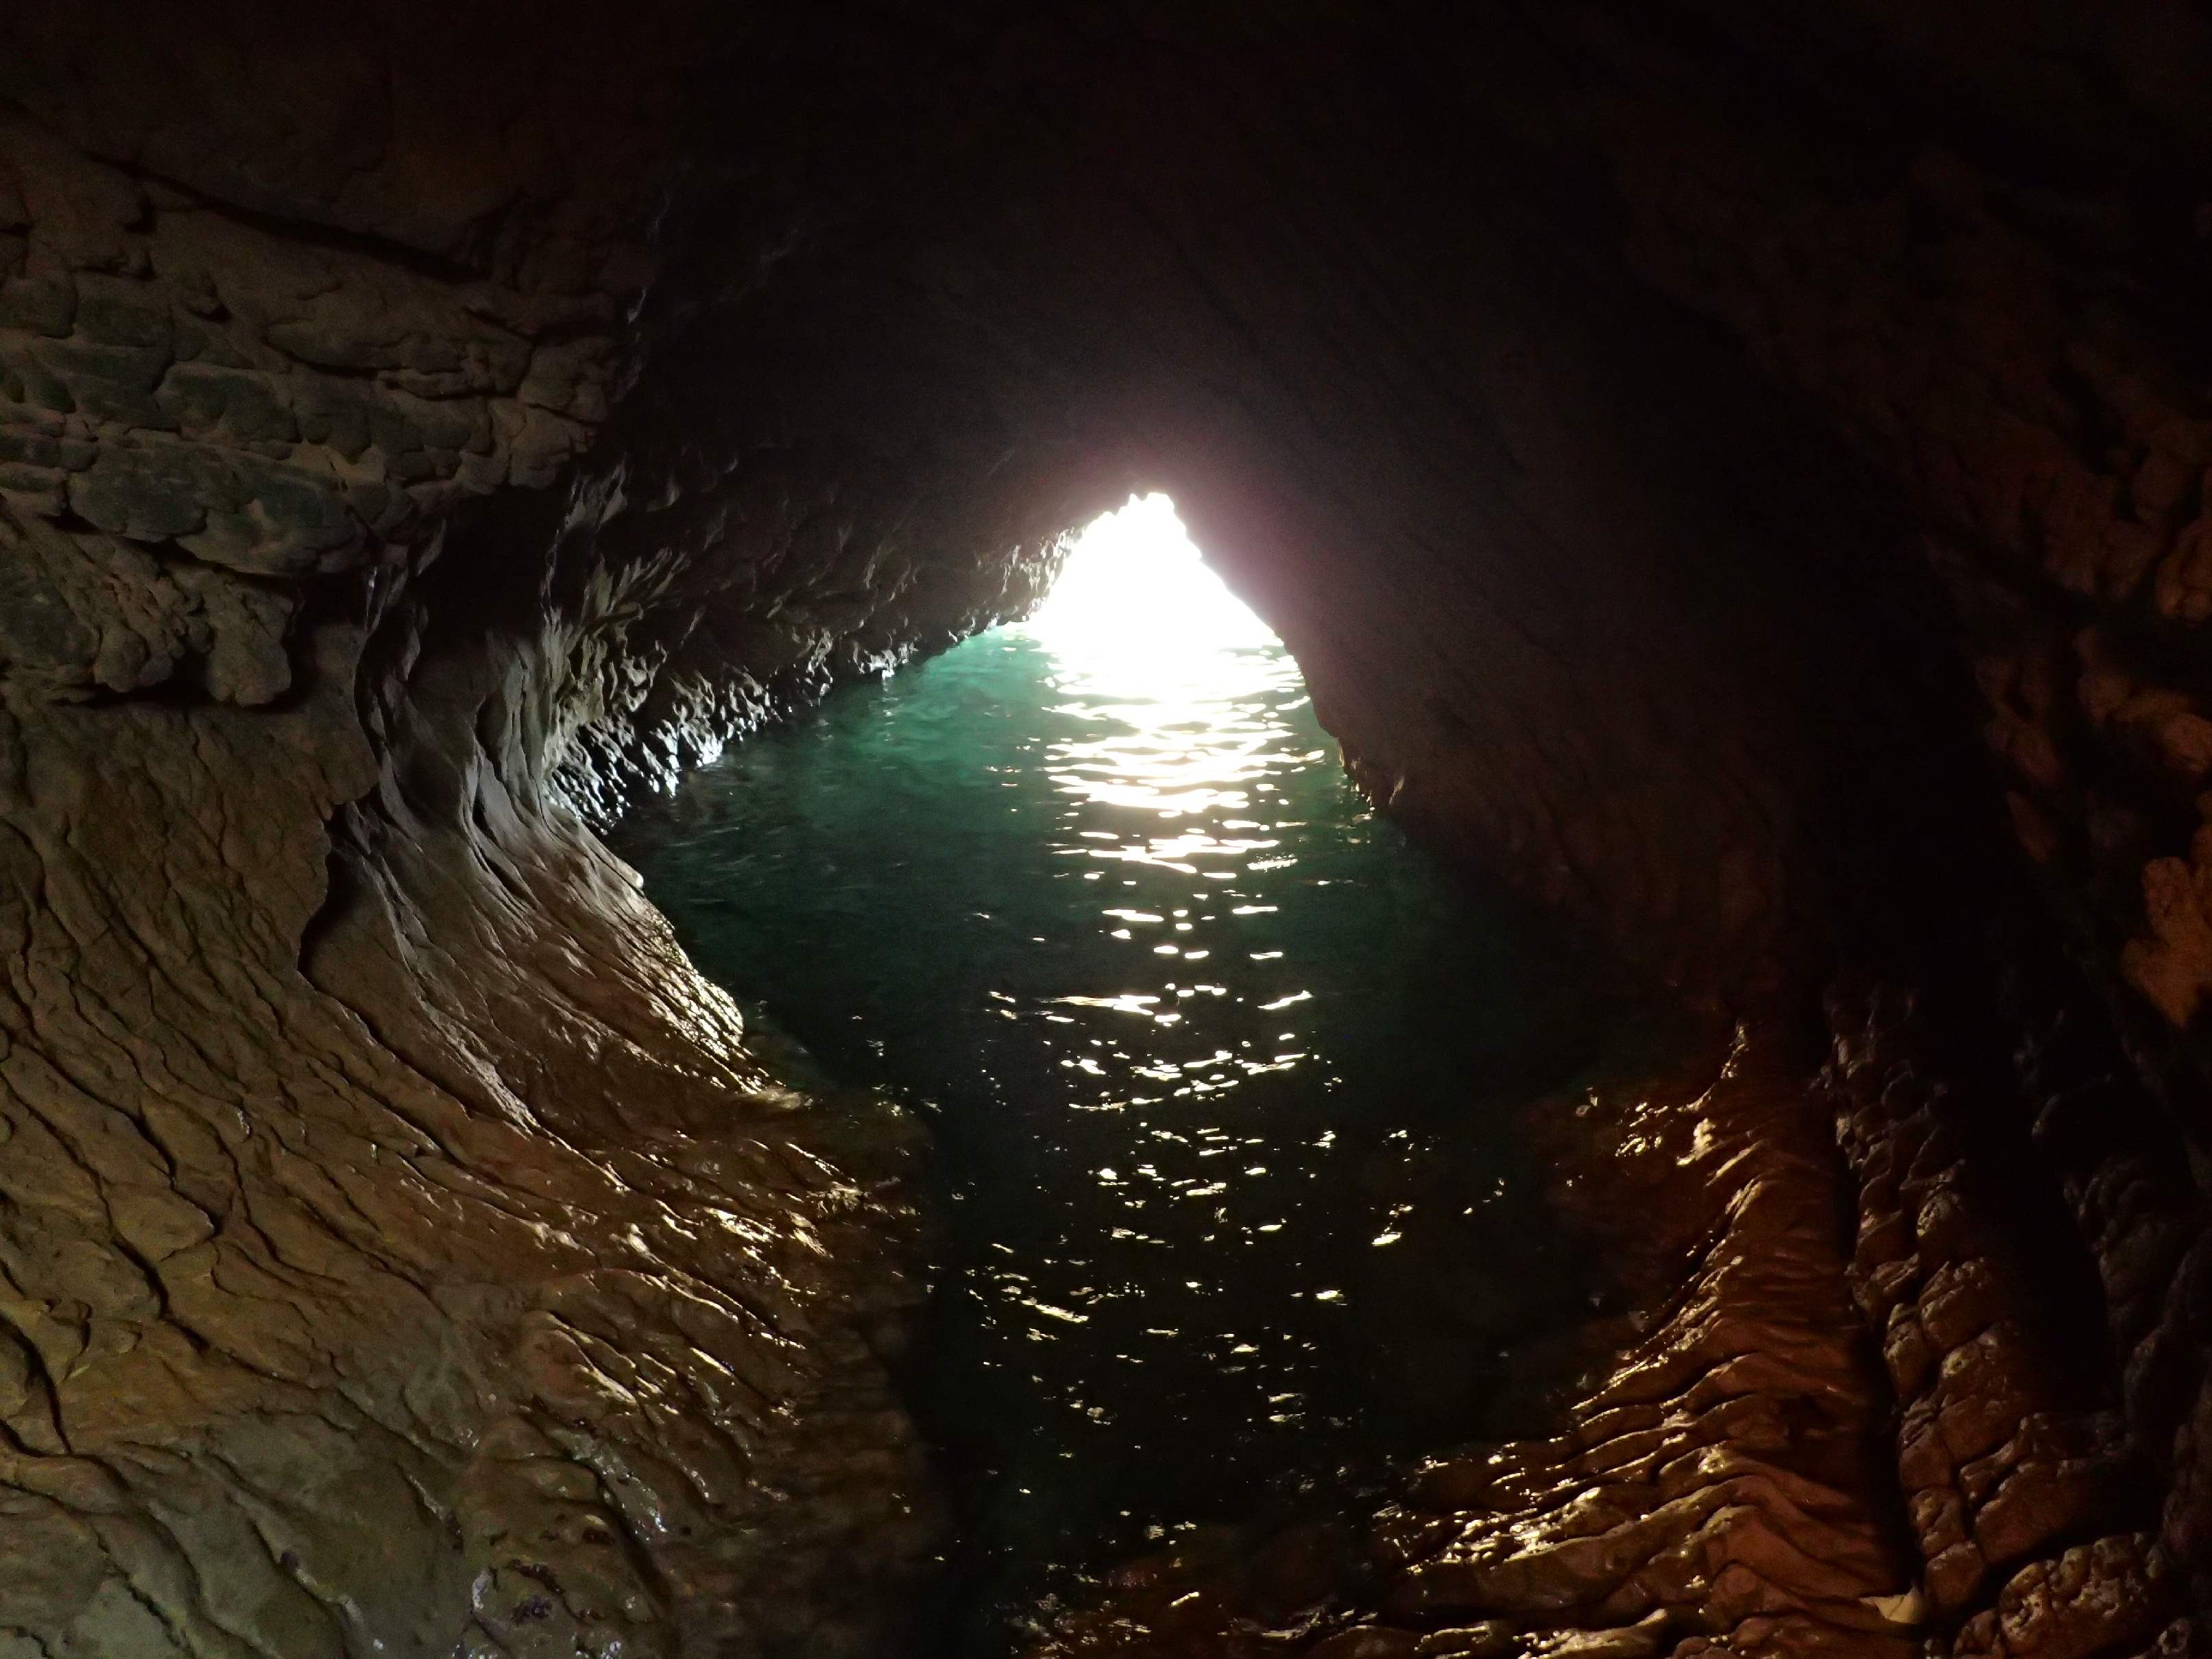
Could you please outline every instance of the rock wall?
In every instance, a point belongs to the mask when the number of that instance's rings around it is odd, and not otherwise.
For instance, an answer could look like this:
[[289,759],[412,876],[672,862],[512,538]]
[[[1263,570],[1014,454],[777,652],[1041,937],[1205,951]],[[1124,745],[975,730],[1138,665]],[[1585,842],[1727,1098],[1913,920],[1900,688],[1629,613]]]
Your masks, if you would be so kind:
[[[1024,610],[1049,580],[1061,533],[1141,485],[1160,488],[1294,649],[1362,787],[1439,852],[1504,871],[1644,981],[1745,1025],[1752,1070],[1613,1143],[1602,1111],[1559,1144],[1656,1196],[1672,1243],[1643,1267],[1613,1238],[1649,1314],[1552,1445],[1502,1453],[1482,1504],[1416,1495],[1380,1525],[1388,1572],[1273,1639],[1346,1652],[1898,1649],[2070,1659],[2187,1645],[2211,1568],[2201,1177],[2212,899],[2202,900],[2203,532],[2206,27],[2179,0],[2005,8],[1472,5],[629,6],[530,17],[380,0],[327,18],[267,4],[21,6],[0,91],[0,813],[8,870],[0,1151],[0,1640],[26,1653],[889,1652],[940,1534],[925,1460],[888,1378],[927,1267],[895,1121],[866,1101],[800,1100],[774,1083],[591,828],[778,709]],[[1208,1620],[1110,1638],[1223,1652],[1258,1632],[1210,1601]],[[1827,1073],[1802,1042],[1833,973],[1886,989],[1838,997]]]
[[[682,638],[731,589],[761,602],[740,673],[716,684],[724,730],[844,669],[884,664],[1031,593],[1043,556],[969,555],[909,580],[888,563],[878,516],[846,568],[834,479],[751,476],[715,510],[753,521],[754,570],[696,518],[622,565],[591,554],[624,472],[576,477],[622,380],[623,313],[642,293],[641,220],[511,198],[511,177],[452,204],[451,148],[382,142],[380,184],[295,153],[300,177],[266,177],[268,134],[129,130],[163,46],[204,66],[227,42],[156,40],[111,108],[97,85],[47,126],[19,116],[7,130],[5,600],[7,857],[5,1509],[0,1638],[26,1654],[883,1650],[942,1528],[922,1451],[885,1373],[921,1292],[920,1229],[902,1187],[907,1132],[874,1103],[799,1100],[746,1055],[739,1021],[582,825],[629,775],[669,765],[620,726],[648,692],[683,702]],[[377,55],[330,69],[404,105],[466,88],[380,84]],[[198,87],[183,106],[210,119],[267,113]],[[724,563],[688,590],[679,579],[709,537]],[[662,480],[654,507],[678,522],[681,485]],[[24,100],[68,79],[51,61]]]
[[1788,1037],[1721,1025],[1697,1032],[1656,1075],[1609,1079],[1542,1108],[1540,1135],[1567,1170],[1559,1197],[1603,1243],[1634,1310],[1617,1322],[1619,1350],[1576,1400],[1561,1433],[1542,1441],[1456,1449],[1411,1472],[1395,1498],[1367,1522],[1332,1580],[1300,1573],[1297,1534],[1270,1539],[1225,1573],[1168,1558],[1127,1573],[1133,1589],[1060,1623],[1040,1655],[1257,1654],[1281,1648],[1340,1659],[1570,1653],[1583,1659],[1650,1659],[1667,1652],[1913,1653],[1923,1622],[1911,1565],[1892,1520],[1892,1474],[1880,1440],[1886,1403],[1845,1294],[1843,1243],[1849,1203],[1833,1179],[1830,1121]]

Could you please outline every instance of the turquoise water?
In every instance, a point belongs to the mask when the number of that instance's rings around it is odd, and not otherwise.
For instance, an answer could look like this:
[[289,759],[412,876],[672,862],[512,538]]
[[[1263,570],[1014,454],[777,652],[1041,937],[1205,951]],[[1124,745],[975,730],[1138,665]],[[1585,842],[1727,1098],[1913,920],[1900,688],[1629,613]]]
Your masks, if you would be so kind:
[[912,1385],[960,1495],[964,1540],[950,1581],[946,1651],[999,1653],[1020,1608],[1196,1523],[1237,1520],[1302,1478],[1485,1433],[1516,1401],[1517,1367],[1585,1306],[1576,1264],[1536,1198],[1512,1131],[1516,1104],[1583,1058],[1594,1020],[1564,952],[1505,903],[1450,883],[1352,792],[1286,653],[1274,644],[1234,646],[1129,671],[1007,629],[744,742],[625,830],[622,844],[698,963],[835,1079],[891,1091],[933,1127],[951,1257]]

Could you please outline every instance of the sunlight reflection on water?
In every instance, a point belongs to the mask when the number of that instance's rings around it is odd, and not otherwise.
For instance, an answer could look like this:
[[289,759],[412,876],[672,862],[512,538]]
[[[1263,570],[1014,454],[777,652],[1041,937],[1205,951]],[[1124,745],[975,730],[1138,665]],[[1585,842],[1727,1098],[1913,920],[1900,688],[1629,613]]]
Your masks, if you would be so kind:
[[[1296,735],[1284,715],[1306,705],[1297,667],[1271,632],[1203,563],[1166,496],[1152,495],[1097,522],[1082,538],[1047,604],[1030,620],[1004,631],[1006,637],[1033,640],[1052,654],[1052,690],[1068,699],[1050,711],[1079,721],[1094,735],[1052,744],[1050,781],[1062,793],[1092,805],[1149,812],[1171,823],[1193,814],[1253,811],[1255,793],[1276,793],[1268,778],[1283,766],[1322,761],[1327,750],[1289,756],[1283,746]],[[1221,819],[1212,827],[1137,836],[1094,828],[1077,834],[1115,845],[1062,848],[1074,857],[1148,864],[1192,875],[1204,859],[1215,879],[1231,878],[1244,854],[1278,848],[1278,840],[1214,832],[1268,830],[1266,822]]]
[[[1474,1420],[1514,1327],[1554,1316],[1563,1279],[1508,1137],[1482,1109],[1484,1065],[1506,1076],[1561,1018],[1561,972],[1499,915],[1460,895],[1352,792],[1286,651],[1200,562],[1164,497],[1152,496],[1093,528],[1040,614],[741,744],[691,780],[640,867],[702,968],[801,1040],[832,1076],[891,1090],[929,1115],[941,1149],[957,1267],[939,1297],[927,1352],[933,1427],[954,1450],[984,1603],[1008,1611],[1065,1568],[1108,1559],[1192,1517],[1234,1510],[1257,1481],[1319,1458],[1405,1449]],[[1440,1251],[1455,1274],[1497,1280],[1480,1299],[1427,1289]],[[1424,1205],[1459,1230],[1449,1246],[1421,1243]]]

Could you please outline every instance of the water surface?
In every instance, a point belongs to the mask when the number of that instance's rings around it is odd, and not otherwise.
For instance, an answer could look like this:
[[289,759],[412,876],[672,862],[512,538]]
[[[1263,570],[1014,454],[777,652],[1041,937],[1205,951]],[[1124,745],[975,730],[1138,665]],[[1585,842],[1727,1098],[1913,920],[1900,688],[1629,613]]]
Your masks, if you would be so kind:
[[886,1089],[927,1116],[936,1142],[952,1255],[914,1381],[924,1422],[945,1449],[964,1517],[948,1649],[1000,1653],[1020,1608],[1182,1527],[1244,1516],[1285,1477],[1416,1452],[1492,1426],[1521,1358],[1573,1322],[1582,1289],[1512,1135],[1516,1106],[1583,1054],[1592,1020],[1565,955],[1502,900],[1464,892],[1366,808],[1348,786],[1288,655],[1261,629],[1129,663],[1044,629],[1001,629],[742,744],[625,833],[624,846],[698,963],[840,1081]]

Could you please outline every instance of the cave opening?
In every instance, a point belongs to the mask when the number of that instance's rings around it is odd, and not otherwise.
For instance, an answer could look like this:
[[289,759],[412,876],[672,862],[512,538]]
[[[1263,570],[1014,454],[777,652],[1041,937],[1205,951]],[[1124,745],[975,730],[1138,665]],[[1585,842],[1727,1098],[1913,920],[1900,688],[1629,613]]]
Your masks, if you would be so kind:
[[[1264,1547],[1427,1450],[1531,1429],[1592,1304],[1593,1280],[1521,1135],[1520,1109],[1589,1062],[1611,1016],[1563,937],[1509,896],[1432,863],[1354,790],[1285,646],[1203,562],[1167,496],[1153,493],[1072,538],[1057,581],[1036,612],[748,738],[624,827],[618,842],[698,966],[745,1006],[753,1042],[816,1097],[858,1089],[890,1096],[928,1126],[944,1259],[904,1385],[948,1477],[958,1522],[920,1650],[982,1657],[1008,1653],[1114,1563]],[[1333,1544],[1309,1553],[1308,1576],[1345,1570]]]
[[[40,0],[10,8],[0,92],[0,1659],[382,1656],[1107,1659],[2207,1659],[2212,1594],[2212,30],[2202,0],[1401,4],[652,4],[550,9]],[[1065,537],[1138,483],[1167,489],[1212,562],[1279,635],[1181,636],[1195,555],[1100,556],[1134,587],[1109,605]],[[1650,1016],[1599,1000],[1552,929],[1571,931]]]
[[[1239,665],[1282,661],[1281,641],[1206,565],[1168,495],[1157,492],[1133,496],[1124,507],[1098,517],[1076,535],[1042,605],[1008,630],[1043,644],[1064,666],[1096,682],[1109,677],[1132,693],[1159,701],[1169,689],[1210,672],[1226,677]],[[1162,811],[1182,810],[1173,803],[1163,803]]]

